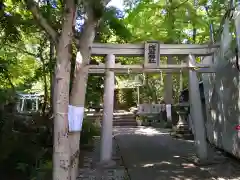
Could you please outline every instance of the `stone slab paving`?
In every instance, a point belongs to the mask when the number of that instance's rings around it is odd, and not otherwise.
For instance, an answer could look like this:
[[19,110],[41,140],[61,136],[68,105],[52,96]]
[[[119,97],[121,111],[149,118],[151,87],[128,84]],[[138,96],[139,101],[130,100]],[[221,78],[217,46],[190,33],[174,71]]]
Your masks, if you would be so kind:
[[113,156],[116,163],[116,166],[107,168],[104,168],[98,165],[99,161],[100,153],[100,138],[95,138],[94,149],[95,150],[84,153],[83,165],[84,166],[80,168],[79,172],[79,176],[76,180],[128,180],[125,169],[122,162],[122,159],[119,154],[119,150],[115,143],[115,141],[113,141]]
[[118,128],[114,130],[115,138],[120,149],[120,152],[122,156],[129,175],[131,180],[217,180],[231,179],[234,180],[240,180],[240,166],[239,162],[224,156],[209,146],[209,155],[210,159],[213,163],[202,166],[196,165],[191,161],[195,156],[194,142],[185,140],[175,139],[169,135],[169,130],[141,127],[137,128]]

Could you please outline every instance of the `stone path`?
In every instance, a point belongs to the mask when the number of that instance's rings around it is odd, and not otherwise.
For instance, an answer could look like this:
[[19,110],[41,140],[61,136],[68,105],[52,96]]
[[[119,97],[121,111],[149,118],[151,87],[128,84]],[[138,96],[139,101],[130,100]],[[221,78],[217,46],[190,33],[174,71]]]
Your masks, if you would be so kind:
[[193,160],[195,156],[195,150],[193,141],[182,140],[173,138],[166,129],[160,129],[145,127],[140,127],[136,128],[114,128],[114,136],[113,157],[116,162],[116,166],[112,168],[102,168],[96,165],[99,160],[99,147],[100,140],[96,137],[94,151],[85,154],[84,167],[80,169],[80,174],[78,180],[240,180],[240,165],[239,161],[231,159],[231,158],[224,156],[219,152],[210,147],[209,148],[209,156],[212,163],[204,166],[199,166],[193,163]]
[[116,166],[109,168],[102,168],[96,164],[99,162],[100,152],[100,139],[96,137],[95,140],[95,147],[93,151],[90,151],[86,153],[84,153],[83,166],[80,170],[79,172],[80,174],[77,180],[128,180],[128,175],[127,177],[126,171],[123,165],[122,160],[119,153],[119,150],[114,140],[113,143],[113,155],[115,159],[114,159],[116,163]]
[[206,166],[196,166],[191,160],[195,155],[194,143],[191,141],[175,139],[170,136],[167,130],[142,127],[138,128],[123,128],[115,129],[115,138],[120,148],[120,152],[122,156],[131,180],[203,180],[213,180],[217,179],[222,180],[227,179],[240,180],[240,163],[223,156],[218,152],[214,151],[214,149],[209,147],[209,154],[213,163]]

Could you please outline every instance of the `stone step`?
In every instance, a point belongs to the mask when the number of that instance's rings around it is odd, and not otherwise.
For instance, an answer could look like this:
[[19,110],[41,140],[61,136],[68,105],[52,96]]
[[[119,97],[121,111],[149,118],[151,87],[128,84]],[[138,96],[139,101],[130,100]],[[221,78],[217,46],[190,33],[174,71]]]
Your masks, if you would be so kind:
[[184,133],[180,132],[182,133],[173,132],[169,133],[172,134],[170,135],[176,138],[184,139],[193,140],[194,138],[193,133],[192,135],[189,131]]
[[116,122],[121,121],[119,122],[128,121],[136,121],[136,120],[132,118],[124,119],[126,118],[122,119],[114,119],[112,120]]
[[135,118],[135,116],[133,115],[126,115],[122,116],[114,116],[112,117],[118,119],[121,118]]
[[[129,114],[130,113],[126,114],[118,114],[113,116],[113,126],[121,126],[119,127],[124,126],[124,127],[127,126],[136,127],[137,125],[136,119],[134,114]],[[98,119],[98,121],[99,119],[101,124],[102,122],[102,115],[97,114],[99,115],[94,115],[88,116],[88,119],[92,121],[94,121]]]
[[119,119],[113,119],[113,121],[136,121],[136,119],[132,118],[123,118]]
[[113,126],[137,126],[137,123],[133,121],[128,121],[130,122],[113,122]]
[[[126,121],[124,120],[128,121],[130,120],[133,121],[131,120],[135,121],[137,120],[133,117],[127,117],[125,118],[113,118],[113,121]],[[100,118],[96,118],[90,117],[92,118],[88,118],[88,120],[93,120],[93,121],[98,119],[99,120],[101,121],[103,118],[102,117]]]
[[[118,119],[129,118],[134,118],[135,120],[135,116],[131,115],[127,115],[125,116],[113,116],[114,119]],[[101,118],[104,116],[87,116],[88,119],[94,119]]]
[[[136,119],[134,118],[116,118],[118,119],[113,119],[113,121],[117,121],[115,122],[120,121],[122,121],[120,122],[125,121],[136,121]],[[88,120],[93,121],[98,120],[102,121],[102,118],[98,119],[92,118],[88,118]]]

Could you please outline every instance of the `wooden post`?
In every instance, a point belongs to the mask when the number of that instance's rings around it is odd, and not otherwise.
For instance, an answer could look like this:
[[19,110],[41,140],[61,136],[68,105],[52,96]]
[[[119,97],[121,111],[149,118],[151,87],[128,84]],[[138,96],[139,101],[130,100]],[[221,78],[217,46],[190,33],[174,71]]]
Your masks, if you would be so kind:
[[140,104],[140,88],[141,87],[137,86],[137,104]]
[[[189,70],[189,101],[191,118],[192,118],[195,131],[195,143],[197,147],[197,154],[199,159],[204,161],[205,160],[207,159],[207,146],[205,128],[203,114],[202,106],[201,102],[199,86],[199,82],[197,77],[197,73],[193,70]],[[189,55],[188,58],[188,63],[189,67],[190,67],[196,63],[195,61],[195,57],[193,55]]]
[[[114,90],[115,86],[114,79],[114,72],[109,70],[106,70],[104,88],[104,108],[103,119],[101,137],[101,145],[100,160],[100,164],[108,165],[111,161],[112,153],[112,141],[113,121],[113,116]],[[115,64],[115,57],[113,54],[109,54],[106,58],[106,67],[109,68],[113,68]]]
[[[168,104],[168,106],[172,104],[173,98],[172,100],[173,92],[172,94],[173,90],[173,87],[172,74],[168,74],[170,73],[166,74],[164,81],[164,100],[166,104],[167,106]],[[170,114],[167,118],[167,126],[170,127],[172,126],[172,118]],[[167,64],[173,64],[173,57],[170,55],[168,55],[167,58]],[[165,109],[168,110],[168,108]]]

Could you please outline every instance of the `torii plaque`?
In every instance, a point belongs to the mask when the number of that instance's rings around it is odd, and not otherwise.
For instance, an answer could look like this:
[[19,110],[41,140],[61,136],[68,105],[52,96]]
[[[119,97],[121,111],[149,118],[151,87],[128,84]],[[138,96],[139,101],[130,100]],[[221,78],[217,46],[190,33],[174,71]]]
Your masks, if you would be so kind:
[[160,64],[160,42],[156,41],[148,41],[146,42],[145,43],[145,52],[144,56],[145,58],[144,63],[144,67],[158,67]]

